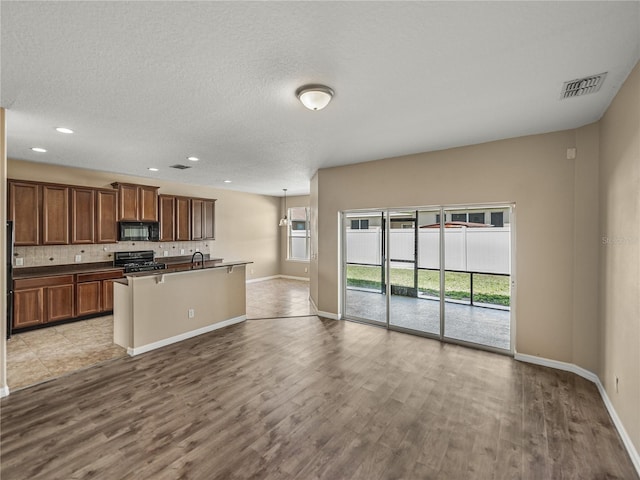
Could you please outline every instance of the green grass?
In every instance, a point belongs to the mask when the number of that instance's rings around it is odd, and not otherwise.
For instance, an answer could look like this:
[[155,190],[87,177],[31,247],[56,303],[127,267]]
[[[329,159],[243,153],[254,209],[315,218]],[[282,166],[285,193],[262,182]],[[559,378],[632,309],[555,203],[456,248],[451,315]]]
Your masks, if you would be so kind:
[[[489,274],[474,274],[474,303],[485,303],[506,306],[510,306],[510,282],[509,277]],[[376,289],[381,289],[381,273],[379,267],[374,267],[354,265],[347,265],[347,286]],[[470,273],[445,272],[445,298],[466,301],[470,300]],[[422,293],[439,297],[439,271],[418,270],[418,289]],[[392,268],[390,272],[391,284],[401,286],[414,287],[414,272],[410,269]]]

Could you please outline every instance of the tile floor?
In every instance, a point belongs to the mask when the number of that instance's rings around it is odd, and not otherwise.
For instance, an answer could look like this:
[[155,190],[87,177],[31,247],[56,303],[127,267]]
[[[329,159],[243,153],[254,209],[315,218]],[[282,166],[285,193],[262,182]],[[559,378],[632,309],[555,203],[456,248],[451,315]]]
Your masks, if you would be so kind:
[[13,335],[7,342],[7,382],[11,391],[42,382],[108,360],[121,357],[126,355],[126,349],[113,344],[113,316],[106,316],[93,319],[81,321]]
[[[22,333],[14,334],[7,342],[7,373],[9,389],[13,391],[42,382],[112,359],[126,356],[126,350],[113,343],[113,316],[106,316]],[[309,282],[286,279],[274,279],[247,284],[247,318],[254,319],[314,315],[315,311],[309,299]]]

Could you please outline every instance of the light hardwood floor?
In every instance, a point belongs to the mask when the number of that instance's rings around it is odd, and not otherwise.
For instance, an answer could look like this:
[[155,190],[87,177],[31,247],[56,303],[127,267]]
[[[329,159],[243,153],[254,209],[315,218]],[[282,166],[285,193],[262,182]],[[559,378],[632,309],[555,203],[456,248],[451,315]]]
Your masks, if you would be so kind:
[[204,479],[450,479],[638,479],[594,385],[576,375],[517,362],[510,358],[360,324],[308,317],[304,318],[249,321],[136,357],[119,359],[14,393],[1,401],[1,479]]

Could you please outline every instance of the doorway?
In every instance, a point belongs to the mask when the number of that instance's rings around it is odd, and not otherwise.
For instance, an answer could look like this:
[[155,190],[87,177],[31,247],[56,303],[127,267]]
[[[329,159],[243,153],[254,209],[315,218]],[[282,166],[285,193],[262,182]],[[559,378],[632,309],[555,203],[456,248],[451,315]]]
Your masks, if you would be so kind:
[[514,218],[513,205],[470,205],[452,207],[444,206],[400,209],[347,211],[342,213],[343,263],[343,317],[348,319],[451,342],[512,354],[512,310],[513,286],[511,280],[513,264],[512,251]]

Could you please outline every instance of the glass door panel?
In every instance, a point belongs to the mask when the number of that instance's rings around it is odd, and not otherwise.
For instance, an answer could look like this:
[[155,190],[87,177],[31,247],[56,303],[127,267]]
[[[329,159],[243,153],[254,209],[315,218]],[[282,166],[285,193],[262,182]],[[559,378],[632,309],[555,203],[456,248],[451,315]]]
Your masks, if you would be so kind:
[[440,260],[439,219],[440,209],[420,211],[395,211],[389,213],[389,271],[390,287],[389,324],[392,326],[440,336],[440,280],[439,268]]
[[376,324],[386,324],[387,314],[384,257],[385,246],[384,239],[384,216],[382,211],[368,211],[366,212],[350,212],[343,215],[344,222],[343,228],[345,243],[345,271],[344,314],[349,318]]
[[444,278],[445,301],[444,312],[444,337],[510,351],[510,265],[511,251],[510,207],[475,207],[471,208],[449,209],[445,211],[444,249],[445,253]]

